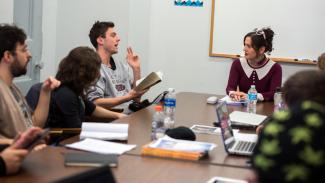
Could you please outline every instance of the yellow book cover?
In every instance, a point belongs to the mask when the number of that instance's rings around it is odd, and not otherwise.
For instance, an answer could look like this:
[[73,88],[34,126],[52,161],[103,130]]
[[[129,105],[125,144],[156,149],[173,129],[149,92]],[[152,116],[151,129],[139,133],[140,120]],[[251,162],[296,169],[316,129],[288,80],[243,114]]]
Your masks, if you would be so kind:
[[171,138],[167,136],[164,136],[164,137],[143,146],[141,152],[142,155],[146,155],[162,157],[191,160],[198,160],[208,155],[208,152],[213,149],[216,145],[212,143],[200,142],[184,140],[179,140]]

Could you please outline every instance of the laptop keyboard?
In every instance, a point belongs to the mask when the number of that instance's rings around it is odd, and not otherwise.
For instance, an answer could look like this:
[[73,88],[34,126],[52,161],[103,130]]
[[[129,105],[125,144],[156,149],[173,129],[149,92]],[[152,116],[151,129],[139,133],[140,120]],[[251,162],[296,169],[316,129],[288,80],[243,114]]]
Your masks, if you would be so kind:
[[234,148],[235,151],[252,152],[256,144],[255,142],[245,141],[238,141],[238,142]]

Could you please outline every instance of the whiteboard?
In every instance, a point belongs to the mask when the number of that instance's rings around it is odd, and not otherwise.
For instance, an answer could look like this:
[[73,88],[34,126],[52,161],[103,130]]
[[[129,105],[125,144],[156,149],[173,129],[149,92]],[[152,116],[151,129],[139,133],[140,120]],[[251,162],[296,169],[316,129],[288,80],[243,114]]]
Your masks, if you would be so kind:
[[325,51],[325,1],[323,0],[234,0],[212,0],[212,5],[210,37],[210,56],[218,56],[235,58],[243,54],[243,39],[246,34],[255,28],[270,27],[275,33],[273,44],[274,49],[270,56],[276,60],[317,60],[318,56]]

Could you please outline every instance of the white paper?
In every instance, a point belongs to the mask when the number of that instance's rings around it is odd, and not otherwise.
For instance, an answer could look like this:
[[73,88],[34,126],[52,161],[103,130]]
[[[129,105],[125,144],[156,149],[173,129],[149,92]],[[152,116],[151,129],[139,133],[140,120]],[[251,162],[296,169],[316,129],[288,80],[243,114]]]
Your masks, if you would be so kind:
[[211,143],[202,142],[183,140],[179,140],[168,137],[170,136],[165,135],[165,136],[150,144],[149,147],[154,148],[160,148],[165,149],[178,151],[197,152],[204,152],[209,151],[216,147],[218,145]]
[[118,143],[105,141],[101,140],[87,138],[81,141],[66,145],[66,147],[92,152],[104,154],[116,154],[120,155],[136,147],[136,145],[131,145]]
[[262,115],[251,113],[239,111],[233,111],[229,116],[231,122],[240,123],[248,125],[258,126],[259,125],[268,117],[264,115]]
[[225,104],[232,105],[243,105],[247,102],[245,100],[243,101],[235,101],[231,99],[227,94],[226,96],[219,100],[224,101],[227,103]]
[[221,132],[220,128],[216,127],[209,126],[203,125],[194,125],[190,128],[193,132],[197,133],[208,134],[217,134]]
[[128,136],[128,124],[105,123],[86,122],[82,122],[82,129],[80,135],[80,139],[91,138],[106,140],[127,140]]

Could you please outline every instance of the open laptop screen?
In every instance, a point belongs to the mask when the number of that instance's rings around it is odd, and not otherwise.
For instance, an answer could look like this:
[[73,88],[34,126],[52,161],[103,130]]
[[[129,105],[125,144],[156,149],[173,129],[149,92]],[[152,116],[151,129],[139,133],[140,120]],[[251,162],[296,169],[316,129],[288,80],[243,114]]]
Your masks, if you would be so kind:
[[219,121],[222,135],[225,147],[226,147],[227,150],[228,148],[235,140],[232,128],[231,129],[230,122],[231,124],[228,109],[226,103],[227,102],[223,102],[217,106],[216,110],[218,121]]

